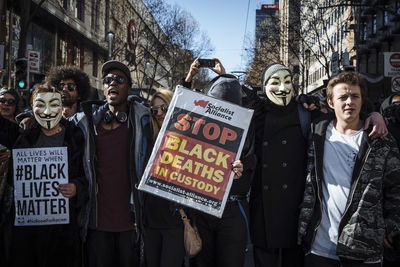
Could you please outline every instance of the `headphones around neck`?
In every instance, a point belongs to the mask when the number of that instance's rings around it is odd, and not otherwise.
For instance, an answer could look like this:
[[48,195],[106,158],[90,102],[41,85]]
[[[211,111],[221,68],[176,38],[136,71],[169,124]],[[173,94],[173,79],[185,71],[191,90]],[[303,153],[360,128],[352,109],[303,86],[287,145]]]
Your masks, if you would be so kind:
[[119,112],[117,111],[115,115],[109,110],[107,110],[105,114],[103,119],[104,123],[109,124],[113,122],[115,120],[120,123],[124,123],[126,122],[128,118],[127,113],[121,111]]

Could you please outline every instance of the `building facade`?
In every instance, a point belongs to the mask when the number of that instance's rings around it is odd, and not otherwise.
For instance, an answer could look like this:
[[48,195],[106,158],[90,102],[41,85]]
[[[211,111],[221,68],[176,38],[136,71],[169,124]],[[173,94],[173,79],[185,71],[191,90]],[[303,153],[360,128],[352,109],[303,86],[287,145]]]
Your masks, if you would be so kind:
[[[359,72],[361,72],[367,81],[369,89],[369,97],[375,102],[379,102],[395,91],[400,92],[400,63],[400,0],[360,0],[358,5],[354,5],[351,10],[352,14],[350,28],[354,30],[355,42],[353,47],[356,53],[352,54],[351,59]],[[394,71],[388,71],[388,68],[394,69]]]
[[301,48],[299,52],[301,63],[300,75],[301,79],[302,91],[308,93],[324,89],[329,79],[344,69],[349,67],[349,52],[352,48],[353,38],[348,29],[351,8],[342,1],[324,0],[303,0],[300,13],[301,23],[301,29],[299,39]]
[[[26,33],[26,42],[25,53],[22,57],[27,58],[29,50],[34,51],[39,57],[39,66],[35,73],[30,73],[30,85],[42,78],[52,66],[63,65],[72,65],[76,66],[89,75],[93,92],[93,97],[102,96],[102,87],[101,66],[107,59],[118,59],[128,64],[132,72],[134,86],[138,89],[144,89],[163,87],[168,87],[168,74],[169,70],[168,53],[164,44],[160,28],[146,8],[142,1],[124,0],[36,0],[30,1],[29,11],[25,10],[27,1],[20,0],[14,1],[0,0],[1,16],[0,50],[3,46],[3,59],[0,55],[0,67],[3,71],[2,84],[11,87],[15,87],[15,68],[14,63],[22,56],[18,54],[18,49],[23,38],[23,25],[28,21],[24,18],[29,17],[28,25]],[[162,42],[162,55],[154,55],[154,50],[146,49],[148,47],[154,47]],[[141,56],[148,60],[137,64]],[[153,75],[149,74],[153,65],[154,67]],[[140,82],[147,81],[146,87]],[[150,78],[154,80],[151,84]]]

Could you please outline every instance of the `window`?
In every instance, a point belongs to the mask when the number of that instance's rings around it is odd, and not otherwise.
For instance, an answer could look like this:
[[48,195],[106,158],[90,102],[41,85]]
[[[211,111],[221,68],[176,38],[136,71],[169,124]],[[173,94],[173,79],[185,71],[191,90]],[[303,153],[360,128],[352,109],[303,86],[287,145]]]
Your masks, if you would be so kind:
[[57,49],[58,49],[57,54],[58,58],[57,59],[57,65],[72,65],[76,66],[81,67],[81,62],[83,63],[82,59],[84,58],[84,52],[82,48],[84,46],[78,46],[77,42],[72,39],[70,35],[65,37],[60,37]]
[[98,77],[98,55],[95,50],[94,52],[93,50],[93,67],[92,74],[94,77]]
[[366,41],[367,39],[367,24],[364,20],[362,23],[361,34],[360,38],[362,41]]
[[388,25],[389,19],[389,15],[387,10],[385,10],[383,11],[382,22],[383,26],[384,26]]
[[63,0],[63,4],[62,5],[65,10],[70,11],[71,9],[70,1],[68,0]]
[[94,31],[98,32],[100,28],[99,22],[100,12],[100,0],[92,0],[91,11],[91,27]]
[[372,19],[371,32],[374,36],[377,32],[377,18],[376,14],[377,13],[373,14]]
[[85,1],[83,0],[76,0],[76,17],[83,22],[85,21]]
[[337,37],[337,33],[335,32],[333,36],[333,41],[332,39],[333,43],[332,41],[334,47],[335,46],[336,46]]
[[343,40],[344,38],[344,31],[345,33],[344,27],[346,26],[342,26],[341,31],[340,40]]

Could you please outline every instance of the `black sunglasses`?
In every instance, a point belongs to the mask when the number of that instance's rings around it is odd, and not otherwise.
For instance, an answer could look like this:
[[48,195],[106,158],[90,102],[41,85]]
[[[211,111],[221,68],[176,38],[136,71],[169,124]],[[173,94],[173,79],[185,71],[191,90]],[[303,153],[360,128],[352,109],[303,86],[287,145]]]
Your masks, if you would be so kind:
[[76,88],[76,84],[72,83],[66,83],[68,84],[63,83],[59,83],[58,85],[58,89],[60,90],[64,90],[63,89],[65,86],[66,84],[67,86],[68,91],[74,91]]
[[115,81],[119,84],[123,84],[125,80],[126,79],[122,76],[118,76],[119,75],[115,76],[108,76],[103,79],[103,84],[110,84],[113,82],[111,81]]
[[150,107],[151,111],[151,114],[154,116],[158,114],[158,110],[161,109],[162,112],[166,113],[168,110],[168,106],[167,104],[163,104],[159,106],[154,106]]
[[16,100],[14,99],[10,99],[0,98],[0,103],[4,103],[2,104],[7,103],[8,105],[12,105],[16,104]]

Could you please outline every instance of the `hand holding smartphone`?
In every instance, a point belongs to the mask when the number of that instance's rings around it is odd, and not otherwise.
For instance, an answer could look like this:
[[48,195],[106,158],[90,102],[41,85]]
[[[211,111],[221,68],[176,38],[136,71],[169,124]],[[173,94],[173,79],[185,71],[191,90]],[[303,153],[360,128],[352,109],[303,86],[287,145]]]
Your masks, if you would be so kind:
[[213,59],[203,59],[199,58],[198,60],[200,64],[199,66],[200,68],[205,67],[211,67],[211,68],[215,67],[215,60]]

